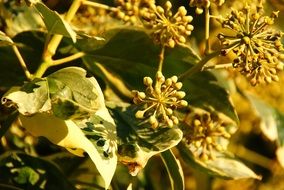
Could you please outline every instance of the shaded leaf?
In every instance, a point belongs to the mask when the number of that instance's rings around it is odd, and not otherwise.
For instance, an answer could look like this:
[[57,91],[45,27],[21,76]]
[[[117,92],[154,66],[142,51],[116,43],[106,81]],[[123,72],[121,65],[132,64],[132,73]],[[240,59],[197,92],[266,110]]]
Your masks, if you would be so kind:
[[52,164],[42,159],[34,157],[21,153],[11,152],[13,153],[7,153],[1,156],[0,161],[0,170],[1,168],[0,177],[0,182],[6,184],[12,184],[16,187],[27,189],[49,189],[60,190],[58,189],[65,190],[74,190],[75,188],[59,170]]
[[200,72],[202,73],[197,73],[191,76],[183,82],[184,84],[184,88],[187,95],[185,98],[189,103],[190,105],[206,109],[206,108],[213,107],[215,110],[224,114],[230,118],[237,123],[239,122],[238,116],[232,103],[231,98],[229,94],[225,89],[218,85],[216,78],[210,73],[208,72]]
[[66,21],[55,11],[50,10],[47,6],[40,2],[37,2],[32,5],[39,11],[42,18],[49,33],[56,34],[60,34],[66,37],[67,37],[71,38],[74,43],[76,42],[76,33]]
[[113,116],[116,120],[118,137],[119,141],[118,146],[118,157],[119,161],[128,166],[129,171],[131,175],[136,175],[140,170],[144,168],[148,160],[154,155],[169,149],[175,146],[181,140],[182,136],[181,130],[175,127],[171,128],[164,128],[154,129],[149,126],[151,125],[144,124],[137,120],[134,116],[135,111],[133,108],[129,108],[123,111],[118,108],[112,110]]
[[25,184],[30,183],[31,185],[35,185],[39,180],[40,177],[38,173],[31,168],[26,166],[23,167],[19,168],[13,170],[13,172],[17,173],[17,175],[18,176],[14,177],[14,180],[19,184]]
[[[15,55],[11,47],[6,46],[4,47],[0,47],[0,67],[1,65],[0,76],[1,80],[0,87],[1,91],[4,90],[6,91],[13,86],[17,86],[22,85],[26,78],[24,72],[19,63],[19,61]],[[36,32],[24,32],[19,34],[13,38],[14,43],[18,45],[19,50],[26,63],[28,63],[28,68],[33,74],[37,68],[42,58],[41,55],[43,48],[43,34]]]
[[171,150],[168,150],[161,153],[161,157],[167,169],[169,175],[172,188],[172,190],[184,190],[185,188],[183,171],[179,161],[175,156]]
[[201,171],[208,173],[210,175],[227,179],[234,179],[251,178],[260,179],[261,177],[257,175],[250,169],[244,164],[240,161],[233,157],[223,154],[218,155],[214,160],[209,160],[205,162],[202,161],[194,157],[194,156],[189,150],[184,143],[180,143],[178,146],[179,151],[183,159],[186,163],[192,167],[196,168]]
[[[86,41],[78,41],[76,47],[81,51],[86,51],[87,53],[83,60],[89,70],[106,79],[107,81],[110,77],[106,75],[102,74],[101,66],[118,79],[114,81],[113,88],[118,88],[116,85],[119,79],[131,90],[144,90],[143,79],[146,76],[154,77],[157,70],[159,59],[160,47],[154,44],[145,31],[136,29],[113,29],[115,30],[108,31],[102,36],[106,39],[102,42],[93,41],[93,43],[86,44]],[[183,81],[184,86],[182,90],[186,91],[188,103],[202,108],[210,106],[214,107],[216,111],[222,112],[236,122],[238,122],[238,118],[227,91],[217,84],[216,78],[209,72],[198,73]],[[173,74],[178,76],[193,66],[199,59],[188,48],[178,46],[173,49],[166,49],[165,54],[163,73],[166,77],[171,77]],[[113,81],[109,80],[110,84]]]
[[7,114],[6,112],[7,115],[2,114],[1,111],[2,111],[1,108],[2,108],[0,105],[0,112],[2,115],[0,117],[0,139],[4,134],[5,136],[5,134],[8,130],[17,117],[18,116],[18,112],[17,112],[13,110],[9,110]]
[[7,8],[6,6],[3,10],[3,11],[7,11],[4,19],[7,26],[5,29],[5,31],[9,36],[13,37],[20,33],[28,31],[38,31],[43,29],[44,25],[43,21],[38,13],[34,8],[26,6],[24,3],[19,4],[15,5],[11,0],[12,7],[11,5]]

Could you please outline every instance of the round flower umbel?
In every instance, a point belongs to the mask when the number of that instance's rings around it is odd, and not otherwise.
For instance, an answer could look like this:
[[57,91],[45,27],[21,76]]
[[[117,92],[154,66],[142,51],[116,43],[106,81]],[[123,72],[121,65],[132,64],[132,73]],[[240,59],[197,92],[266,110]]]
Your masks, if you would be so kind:
[[196,7],[196,14],[201,14],[203,13],[203,9],[205,8],[209,8],[211,4],[211,2],[215,3],[216,5],[220,6],[226,1],[224,0],[190,0],[189,6],[190,5],[192,7]]
[[115,13],[115,14],[117,17],[125,22],[130,22],[128,23],[136,24],[138,20],[136,19],[139,18],[139,10],[143,7],[148,7],[152,4],[156,4],[154,0],[116,0],[115,2],[117,5],[117,10]]
[[185,120],[185,125],[183,129],[185,142],[189,145],[190,150],[194,153],[195,156],[203,160],[214,159],[215,156],[214,153],[223,151],[227,148],[224,140],[231,138],[231,134],[227,131],[227,127],[228,123],[222,120],[217,114],[213,112],[208,112],[203,110],[201,111],[196,111],[188,114]]
[[194,28],[191,24],[193,17],[188,15],[186,9],[182,5],[178,10],[174,16],[171,10],[172,6],[171,1],[167,1],[163,7],[152,4],[149,8],[143,8],[140,13],[141,19],[144,24],[146,28],[153,30],[153,37],[155,41],[159,44],[173,48],[177,44],[181,43],[182,44],[186,42],[187,36],[191,35],[191,33]]
[[147,88],[146,88],[145,92],[133,91],[134,95],[134,100],[133,100],[135,104],[144,104],[145,109],[137,111],[135,115],[137,119],[146,119],[150,123],[153,128],[157,128],[160,123],[171,127],[178,124],[179,122],[178,118],[173,115],[173,111],[178,108],[187,106],[187,101],[183,100],[186,94],[182,91],[179,90],[182,88],[182,83],[178,81],[177,75],[170,78],[166,79],[160,71],[157,71],[156,77],[155,84],[153,84],[153,80],[149,77],[144,77],[144,83]]
[[222,54],[225,55],[231,51],[235,53],[237,57],[234,59],[233,66],[239,69],[241,73],[249,79],[252,85],[255,85],[259,83],[269,83],[272,81],[278,81],[277,71],[283,70],[283,63],[280,61],[284,58],[283,47],[281,40],[283,33],[272,28],[274,20],[278,16],[278,12],[274,12],[269,16],[264,16],[263,8],[261,5],[255,8],[247,6],[241,11],[233,10],[227,18],[221,18],[222,27],[231,30],[232,35],[219,34],[218,37],[223,47]]

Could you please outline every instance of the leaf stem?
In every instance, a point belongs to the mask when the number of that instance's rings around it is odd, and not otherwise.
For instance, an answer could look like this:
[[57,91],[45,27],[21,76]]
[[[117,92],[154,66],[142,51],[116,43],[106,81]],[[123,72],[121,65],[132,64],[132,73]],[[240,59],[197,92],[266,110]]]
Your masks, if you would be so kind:
[[114,7],[111,7],[107,5],[91,1],[85,0],[83,0],[82,4],[84,5],[91,6],[97,8],[99,8],[111,11],[117,11],[118,9]]
[[201,58],[193,48],[186,44],[180,43],[179,42],[179,46],[183,47],[189,50],[189,52],[193,55],[194,55],[200,62]]
[[84,52],[79,52],[77,53],[72,55],[61,59],[55,60],[52,61],[52,64],[53,66],[62,64],[68,62],[78,59],[86,55],[85,54]]
[[221,53],[218,51],[211,53],[207,55],[198,63],[189,69],[179,76],[179,80],[181,80],[181,81],[185,79],[195,73],[199,71],[202,71],[204,67],[205,64],[210,60],[215,57],[219,55]]
[[164,61],[165,48],[164,44],[161,49],[161,51],[159,55],[159,62],[158,71],[162,72],[162,69]]
[[204,66],[202,70],[206,70],[221,69],[226,69],[232,67],[232,63],[227,63],[223,64],[219,64],[210,66]]
[[12,48],[17,57],[24,72],[28,80],[31,80],[32,78],[32,76],[28,69],[24,60],[20,52],[19,51],[19,50],[16,45],[13,45]]
[[206,41],[205,54],[209,54],[210,52],[210,43],[209,39],[210,33],[210,14],[209,7],[207,8],[205,8],[205,39]]

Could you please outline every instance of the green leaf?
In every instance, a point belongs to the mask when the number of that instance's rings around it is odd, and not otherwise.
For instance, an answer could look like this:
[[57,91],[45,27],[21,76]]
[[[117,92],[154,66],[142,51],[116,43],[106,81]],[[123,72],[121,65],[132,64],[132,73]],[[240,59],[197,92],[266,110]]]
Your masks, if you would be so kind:
[[161,153],[161,157],[167,169],[169,175],[172,188],[172,190],[184,190],[185,188],[183,171],[179,161],[175,156],[171,150],[168,150]]
[[[96,81],[94,77],[86,78],[86,71],[78,67],[69,67],[60,70],[48,76],[46,79],[48,83],[50,98],[51,96],[53,114],[58,117],[64,119],[83,117],[87,116],[91,113],[95,113],[99,109],[104,106],[103,99],[99,98],[99,95],[100,88]],[[100,94],[102,96],[104,94]]]
[[202,161],[194,157],[194,156],[186,146],[185,144],[181,143],[178,146],[179,151],[184,161],[189,165],[196,168],[201,171],[208,173],[210,175],[223,178],[226,179],[234,179],[251,178],[260,179],[261,177],[257,175],[250,169],[244,164],[235,158],[227,155],[225,154],[221,154],[217,156],[214,160],[209,160],[205,162]]
[[[86,41],[79,41],[76,45],[79,50],[87,52],[87,56],[84,57],[83,60],[89,70],[106,79],[113,85],[112,87],[119,91],[122,88],[117,84],[119,79],[125,86],[131,90],[144,90],[143,79],[146,76],[154,77],[157,70],[159,59],[160,47],[154,44],[147,34],[143,30],[117,29],[106,32],[103,36],[105,40],[100,42],[94,41],[86,44]],[[238,123],[238,118],[233,105],[230,99],[229,93],[225,89],[218,85],[217,80],[210,72],[200,72],[183,81],[183,89],[187,94],[186,99],[191,105],[204,108],[207,107],[212,107],[216,110],[226,115],[237,123]],[[163,73],[167,77],[174,75],[178,76],[193,66],[198,60],[195,54],[186,47],[177,46],[175,49],[166,49],[165,54]],[[110,73],[110,77],[105,74],[101,67],[102,67]],[[113,76],[117,77],[117,81],[109,79]]]
[[19,184],[23,184],[30,183],[31,185],[35,185],[39,180],[40,177],[38,173],[31,168],[26,166],[23,167],[19,168],[13,170],[13,173],[17,173],[17,175],[18,176],[14,177],[14,180]]
[[11,38],[6,35],[6,34],[1,31],[0,32],[0,47],[3,46],[10,46],[14,44],[14,43]]
[[37,2],[32,5],[39,11],[39,12],[42,18],[49,33],[56,34],[60,34],[66,37],[67,37],[71,38],[74,43],[76,42],[76,33],[68,23],[55,11],[50,10],[47,6],[40,2]]
[[136,175],[140,170],[144,168],[148,160],[154,155],[167,150],[177,145],[182,138],[182,134],[181,130],[175,127],[171,128],[164,128],[154,129],[149,126],[151,125],[144,124],[137,120],[134,116],[135,110],[130,107],[125,110],[121,110],[120,108],[116,108],[112,110],[113,116],[116,120],[118,137],[119,138],[118,151],[118,157],[119,161],[128,166],[129,171],[131,175]]
[[233,105],[229,94],[227,90],[218,85],[217,80],[211,73],[207,72],[200,72],[191,76],[184,81],[184,88],[187,95],[185,98],[189,103],[191,105],[197,107],[203,108],[205,109],[209,107],[213,107],[217,111],[227,116],[237,123],[239,122],[239,120],[235,109]]
[[63,174],[54,165],[50,163],[45,160],[27,155],[23,153],[9,152],[0,156],[0,170],[1,168],[0,176],[0,183],[4,184],[10,182],[16,187],[27,189],[38,189],[71,190],[75,189]]

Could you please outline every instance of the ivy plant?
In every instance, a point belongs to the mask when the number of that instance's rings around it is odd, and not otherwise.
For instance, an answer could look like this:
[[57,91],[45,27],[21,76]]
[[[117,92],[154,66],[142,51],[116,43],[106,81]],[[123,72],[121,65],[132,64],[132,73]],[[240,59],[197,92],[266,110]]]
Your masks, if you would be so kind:
[[[283,68],[283,55],[282,32],[273,27],[280,12],[276,11],[267,16],[265,2],[255,1],[249,5],[244,3],[241,9],[233,8],[225,15],[221,9],[228,7],[226,0],[200,0],[180,1],[131,0],[97,1],[88,0],[54,1],[26,0],[22,1],[13,0],[0,2],[0,70],[1,114],[0,119],[1,155],[0,162],[1,172],[0,187],[13,189],[159,189],[149,179],[147,171],[155,159],[159,159],[168,175],[167,181],[171,185],[160,184],[160,189],[182,190],[187,188],[183,170],[190,168],[212,178],[235,179],[249,178],[260,180],[261,176],[247,165],[246,159],[239,157],[231,146],[236,146],[235,136],[240,126],[240,121],[236,106],[232,100],[232,96],[238,95],[248,102],[260,119],[260,131],[272,142],[276,142],[276,153],[279,163],[283,166],[283,113],[245,90],[238,85],[239,73],[243,76],[242,81],[251,88],[279,81],[279,73]],[[204,184],[211,181],[204,178]],[[128,176],[123,179],[119,176]],[[197,22],[204,19],[202,23]]]

